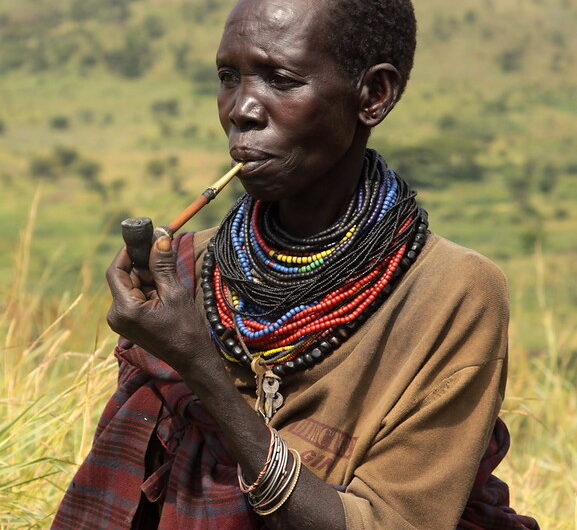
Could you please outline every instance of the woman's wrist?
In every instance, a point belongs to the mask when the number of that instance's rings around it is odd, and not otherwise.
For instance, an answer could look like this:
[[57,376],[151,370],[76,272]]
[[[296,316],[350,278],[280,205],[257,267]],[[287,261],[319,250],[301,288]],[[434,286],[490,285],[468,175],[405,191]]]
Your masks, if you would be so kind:
[[218,354],[211,345],[200,350],[195,348],[195,352],[191,353],[190,349],[185,353],[180,353],[176,354],[181,361],[176,363],[175,368],[185,382],[200,398],[202,394],[209,398],[212,389],[217,396],[218,392],[222,392],[222,388],[217,389],[217,387],[232,385],[235,390],[229,377],[227,376],[223,362]]
[[210,377],[213,370],[222,369],[223,365],[221,358],[210,336],[209,332],[205,329],[200,330],[196,329],[180,329],[161,346],[162,351],[158,353],[157,357],[162,358],[178,372],[184,381],[194,382],[198,375],[201,373]]

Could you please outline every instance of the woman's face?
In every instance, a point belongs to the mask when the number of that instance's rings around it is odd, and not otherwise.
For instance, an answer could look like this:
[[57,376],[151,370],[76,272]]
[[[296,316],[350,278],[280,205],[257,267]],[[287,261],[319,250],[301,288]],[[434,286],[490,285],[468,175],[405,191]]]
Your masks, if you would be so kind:
[[268,201],[298,198],[301,194],[326,195],[338,179],[351,179],[344,170],[358,126],[359,101],[358,92],[350,81],[339,69],[326,49],[322,33],[325,2],[318,0],[240,0],[229,16],[217,54],[217,65],[220,82],[218,105],[220,122],[229,139],[230,155],[234,160],[246,162],[240,176],[244,186],[254,197]]

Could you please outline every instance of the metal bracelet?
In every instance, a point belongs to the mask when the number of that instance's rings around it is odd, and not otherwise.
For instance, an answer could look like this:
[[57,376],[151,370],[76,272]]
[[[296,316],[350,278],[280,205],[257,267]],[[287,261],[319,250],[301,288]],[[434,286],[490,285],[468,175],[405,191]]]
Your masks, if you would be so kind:
[[275,444],[275,438],[278,437],[278,432],[269,426],[268,427],[271,435],[268,453],[267,458],[263,467],[257,477],[254,483],[249,486],[244,479],[241,468],[239,464],[237,466],[237,476],[239,484],[241,491],[246,494],[251,492],[255,490],[257,486],[261,483],[267,472],[272,460],[272,457]]
[[293,456],[293,467],[291,471],[290,484],[286,485],[280,492],[284,491],[284,494],[280,501],[275,505],[269,508],[264,509],[260,508],[253,508],[258,515],[265,516],[273,513],[283,506],[292,494],[297,484],[300,474],[302,466],[302,463],[300,455],[296,450],[290,448],[290,451]]
[[288,447],[285,441],[278,436],[278,440],[273,453],[273,459],[269,471],[263,480],[259,488],[249,494],[248,499],[250,505],[254,507],[262,506],[268,504],[271,498],[275,497],[276,492],[281,484],[286,473],[286,468],[288,460]]

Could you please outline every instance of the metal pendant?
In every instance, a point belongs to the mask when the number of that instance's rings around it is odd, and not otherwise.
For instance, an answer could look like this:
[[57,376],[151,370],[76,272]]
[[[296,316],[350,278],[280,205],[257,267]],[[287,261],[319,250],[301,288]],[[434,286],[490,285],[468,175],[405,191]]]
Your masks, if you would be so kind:
[[282,395],[279,391],[281,379],[270,370],[265,373],[262,385],[263,397],[262,410],[266,423],[268,424],[276,412],[281,408],[284,403],[284,399]]
[[260,363],[260,359],[256,358],[252,361],[251,367],[255,375],[256,385],[256,397],[255,410],[259,411],[268,425],[274,414],[283,406],[284,399],[279,390],[281,382],[281,378],[274,373],[264,365]]

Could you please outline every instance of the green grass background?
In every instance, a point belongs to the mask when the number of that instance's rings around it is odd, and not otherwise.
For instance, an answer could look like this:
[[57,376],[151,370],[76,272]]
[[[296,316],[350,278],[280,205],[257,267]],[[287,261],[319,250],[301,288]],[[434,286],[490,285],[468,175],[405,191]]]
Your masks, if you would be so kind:
[[[218,84],[212,63],[229,0],[128,0],[115,2],[90,0],[0,0],[0,291],[0,352],[4,369],[0,381],[0,526],[5,527],[46,527],[68,480],[89,446],[95,419],[114,382],[114,364],[109,355],[113,339],[103,323],[107,299],[103,278],[105,268],[120,245],[119,221],[131,215],[149,215],[158,223],[167,222],[221,173],[228,162],[227,142],[218,125],[214,95]],[[571,0],[464,0],[460,2],[415,0],[420,33],[414,74],[399,106],[372,136],[371,144],[417,187],[434,231],[495,259],[509,277],[512,309],[510,380],[503,415],[512,430],[513,447],[499,474],[511,484],[513,506],[540,519],[543,528],[576,528],[577,379],[577,236],[577,33],[577,5]],[[234,186],[190,223],[193,230],[215,225],[239,190]],[[65,164],[56,153],[70,152],[74,161]]]

